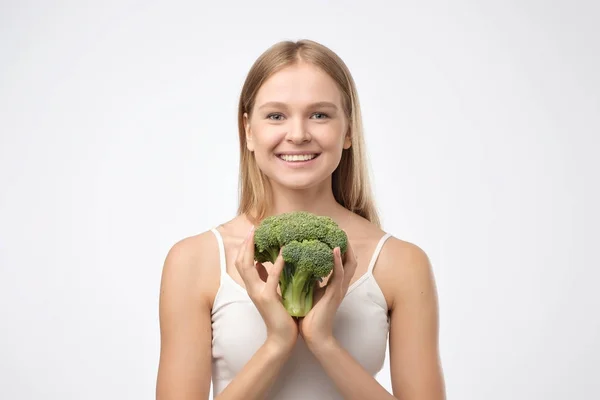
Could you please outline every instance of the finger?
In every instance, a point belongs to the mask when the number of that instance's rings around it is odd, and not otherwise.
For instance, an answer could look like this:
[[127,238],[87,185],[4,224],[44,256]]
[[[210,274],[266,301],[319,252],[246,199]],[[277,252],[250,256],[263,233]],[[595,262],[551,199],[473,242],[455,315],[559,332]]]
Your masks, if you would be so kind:
[[[356,271],[358,263],[357,258],[349,241],[348,240],[347,249],[344,255],[345,261],[343,262],[344,276],[344,280],[343,284],[344,288],[348,287],[350,282]],[[341,262],[341,256],[340,259]]]
[[254,234],[254,228],[253,226],[245,239],[241,247],[236,260],[236,266],[247,288],[251,289],[260,279],[257,269],[254,264],[254,242],[253,238]]
[[313,304],[316,304],[324,295],[326,291],[326,287],[320,287],[319,283],[317,282],[315,282],[315,284],[313,294]]
[[267,282],[268,276],[269,275],[266,269],[262,263],[258,262],[256,264],[256,268],[259,276],[260,278],[263,282]]
[[323,296],[326,300],[330,300],[334,298],[342,293],[342,285],[344,276],[344,272],[343,268],[339,254],[339,247],[335,247],[333,251],[334,263],[333,272],[325,288],[325,292]]
[[252,226],[246,238],[245,247],[243,254],[243,265],[248,268],[254,267],[254,226]]
[[250,234],[253,232],[250,230],[247,234],[239,248],[238,251],[235,262],[236,267],[240,273],[240,275],[242,271],[241,271],[244,267],[244,258],[247,252],[247,247],[249,240]]
[[349,240],[347,232],[344,230],[348,239],[347,242],[346,250],[342,256],[342,260],[344,267],[346,264],[346,262],[352,259],[358,260],[358,258],[354,252],[352,248],[350,240]]
[[334,263],[333,272],[329,280],[328,285],[333,285],[331,286],[340,285],[343,281],[344,271],[340,255],[340,251],[339,247],[335,247],[333,251]]
[[276,291],[279,283],[280,276],[283,270],[285,263],[282,256],[281,249],[279,254],[268,275],[266,282],[267,289],[270,291]]

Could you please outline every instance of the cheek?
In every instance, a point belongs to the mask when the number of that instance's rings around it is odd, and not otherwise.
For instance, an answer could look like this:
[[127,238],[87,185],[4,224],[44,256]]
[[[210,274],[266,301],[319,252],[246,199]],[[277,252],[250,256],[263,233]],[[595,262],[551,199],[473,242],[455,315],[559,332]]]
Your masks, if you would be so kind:
[[265,151],[269,151],[277,145],[285,136],[285,131],[282,127],[268,126],[258,124],[252,129],[253,135],[253,140],[257,148],[255,149],[261,152]]
[[323,149],[331,150],[335,150],[339,147],[342,146],[344,141],[343,124],[339,123],[332,124],[316,126],[311,130],[313,134],[313,140],[316,140]]

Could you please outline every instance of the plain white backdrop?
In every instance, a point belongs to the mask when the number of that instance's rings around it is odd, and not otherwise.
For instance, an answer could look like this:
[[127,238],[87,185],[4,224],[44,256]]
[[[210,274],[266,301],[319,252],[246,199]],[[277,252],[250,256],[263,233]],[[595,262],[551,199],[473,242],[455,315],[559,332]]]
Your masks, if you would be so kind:
[[[426,250],[434,266],[440,301],[440,346],[449,400],[600,399],[599,234],[600,57],[598,1],[397,2],[301,1],[208,2],[194,1],[4,1],[0,3],[0,397],[4,399],[153,399],[159,351],[158,298],[163,260],[173,243],[233,218],[237,204],[238,145],[235,108],[245,75],[257,56],[278,40],[309,38],[329,46],[345,60],[356,79],[363,112],[367,147],[375,193],[385,230]],[[391,391],[388,363],[377,379]]]

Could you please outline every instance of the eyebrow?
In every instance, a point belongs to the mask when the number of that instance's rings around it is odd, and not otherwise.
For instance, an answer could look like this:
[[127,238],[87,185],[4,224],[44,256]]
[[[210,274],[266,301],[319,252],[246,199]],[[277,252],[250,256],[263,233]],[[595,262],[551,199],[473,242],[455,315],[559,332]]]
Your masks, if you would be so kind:
[[[310,104],[309,104],[308,108],[329,108],[337,110],[338,108],[335,104],[327,101],[320,101],[322,102],[318,102]],[[263,104],[258,108],[259,110],[265,108],[270,107],[274,107],[287,108],[287,105],[285,103],[281,102],[271,101],[273,102],[268,102]]]

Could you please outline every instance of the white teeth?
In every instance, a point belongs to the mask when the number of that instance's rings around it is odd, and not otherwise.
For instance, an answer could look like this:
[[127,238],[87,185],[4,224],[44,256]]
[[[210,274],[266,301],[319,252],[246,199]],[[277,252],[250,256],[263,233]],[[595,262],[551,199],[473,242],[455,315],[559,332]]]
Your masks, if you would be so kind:
[[316,154],[307,154],[305,155],[280,155],[280,158],[284,160],[285,161],[291,162],[298,161],[307,161],[312,159],[316,157]]

